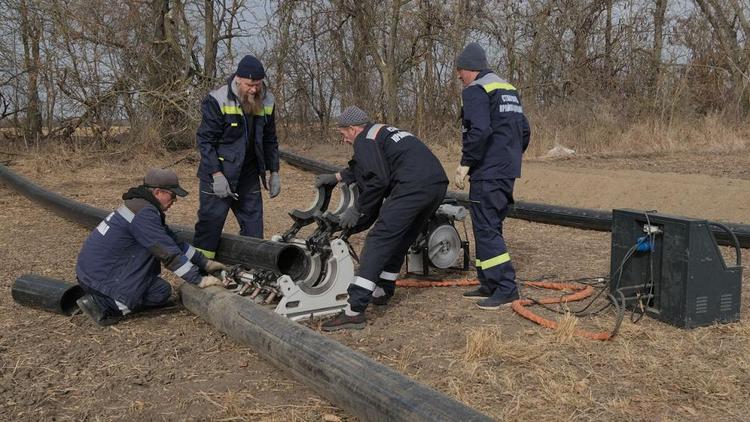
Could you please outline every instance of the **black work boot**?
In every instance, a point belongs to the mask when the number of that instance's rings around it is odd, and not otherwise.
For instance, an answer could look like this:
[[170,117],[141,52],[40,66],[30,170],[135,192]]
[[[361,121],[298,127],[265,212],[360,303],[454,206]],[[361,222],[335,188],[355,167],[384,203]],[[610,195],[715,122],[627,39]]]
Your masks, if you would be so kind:
[[463,298],[470,299],[480,299],[489,298],[493,293],[487,289],[483,286],[481,286],[476,289],[464,292],[462,295]]
[[493,295],[485,299],[481,300],[477,302],[477,306],[481,309],[488,310],[495,310],[508,305],[512,304],[512,302],[519,299],[519,296],[517,292],[509,296],[505,296],[500,294],[498,289]]
[[366,325],[366,320],[364,312],[358,314],[354,316],[348,316],[343,310],[335,317],[325,322],[322,326],[322,330],[327,332],[345,329],[353,329],[362,330]]
[[92,295],[87,294],[76,301],[76,302],[81,310],[100,326],[109,326],[118,323],[122,318],[122,316],[113,316],[105,315],[104,313],[96,302]]

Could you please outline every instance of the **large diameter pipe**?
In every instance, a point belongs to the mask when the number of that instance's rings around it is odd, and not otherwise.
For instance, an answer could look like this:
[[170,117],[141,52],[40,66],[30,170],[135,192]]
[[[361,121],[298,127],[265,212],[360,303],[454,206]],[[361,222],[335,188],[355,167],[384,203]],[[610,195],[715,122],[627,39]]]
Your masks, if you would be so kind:
[[79,285],[60,280],[33,274],[26,274],[17,278],[14,282],[11,288],[11,294],[13,299],[19,304],[44,310],[64,315],[72,315],[78,308],[76,301],[86,293],[83,290]]
[[[296,280],[303,278],[309,271],[310,259],[300,247],[296,245],[229,234],[222,234],[221,241],[215,258],[225,264],[243,264],[253,268],[269,270],[277,274],[287,275]],[[194,232],[182,226],[175,226],[173,230],[179,239],[192,244]]]
[[263,306],[219,288],[200,289],[184,282],[181,288],[181,298],[185,307],[237,341],[247,345],[258,351],[280,369],[285,370],[333,403],[365,421],[490,421],[487,416],[453,399],[410,379],[379,363],[315,332],[306,327],[282,318]]
[[[288,275],[293,279],[299,279],[307,275],[310,259],[301,248],[295,245],[223,233],[216,259],[228,264],[242,264],[255,268],[265,269],[278,274]],[[48,191],[9,170],[6,166],[0,165],[0,179],[16,191],[58,215],[88,228],[93,228],[108,215],[107,211],[74,201],[56,193]],[[194,235],[193,230],[182,226],[170,226],[180,239],[191,243]]]
[[[586,229],[604,231],[611,231],[612,225],[612,213],[608,211],[558,206],[520,201],[511,206],[508,217],[543,223]],[[280,150],[280,157],[290,164],[314,173],[331,173],[339,171],[341,168],[325,162],[317,161],[289,151]],[[750,248],[750,225],[734,223],[721,223],[730,229],[743,248]],[[712,224],[711,229],[718,243],[724,245],[734,246],[734,240],[727,232]],[[462,205],[470,206],[471,202],[466,192],[447,191],[446,198],[455,200]]]

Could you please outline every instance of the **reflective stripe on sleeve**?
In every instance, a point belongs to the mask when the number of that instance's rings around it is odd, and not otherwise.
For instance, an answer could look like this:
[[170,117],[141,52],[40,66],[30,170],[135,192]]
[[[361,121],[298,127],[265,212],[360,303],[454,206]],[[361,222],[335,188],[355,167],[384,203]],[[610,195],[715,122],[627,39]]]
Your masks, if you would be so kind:
[[182,277],[190,271],[194,266],[190,261],[188,261],[176,270],[175,269],[174,274],[180,277]]
[[189,260],[192,259],[196,252],[196,248],[191,245],[188,245],[188,248],[186,252],[185,251],[185,255]]

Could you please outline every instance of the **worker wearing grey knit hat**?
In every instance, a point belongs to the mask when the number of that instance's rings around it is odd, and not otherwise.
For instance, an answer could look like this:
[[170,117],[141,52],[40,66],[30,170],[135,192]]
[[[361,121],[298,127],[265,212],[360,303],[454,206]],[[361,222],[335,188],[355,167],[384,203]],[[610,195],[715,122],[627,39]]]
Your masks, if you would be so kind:
[[457,69],[469,70],[474,71],[479,71],[489,69],[489,67],[484,49],[476,42],[468,43],[456,60],[456,65]]
[[515,179],[521,176],[522,155],[528,147],[530,136],[529,122],[523,112],[519,93],[514,86],[490,70],[484,49],[476,42],[468,43],[456,60],[457,75],[464,87],[462,91],[462,156],[455,173],[454,182],[459,189],[464,189],[466,176],[470,177],[469,196],[472,200],[470,208],[476,246],[476,258],[480,287],[464,293],[463,298],[478,300],[477,305],[480,309],[493,310],[510,304],[519,297],[515,277],[515,271],[503,237],[503,222],[513,201],[513,190]]
[[407,252],[442,202],[446,192],[448,180],[440,162],[424,143],[410,132],[384,124],[373,124],[365,111],[355,106],[348,106],[335,120],[345,143],[352,145],[354,153],[348,167],[336,173],[318,175],[315,182],[316,187],[327,186],[331,187],[339,183],[356,184],[359,194],[355,202],[338,216],[339,229],[350,234],[359,232],[373,226],[367,235],[359,263],[359,272],[348,287],[348,305],[339,315],[321,325],[323,331],[364,328],[366,324],[365,310],[370,304],[386,306],[396,290],[396,280]]

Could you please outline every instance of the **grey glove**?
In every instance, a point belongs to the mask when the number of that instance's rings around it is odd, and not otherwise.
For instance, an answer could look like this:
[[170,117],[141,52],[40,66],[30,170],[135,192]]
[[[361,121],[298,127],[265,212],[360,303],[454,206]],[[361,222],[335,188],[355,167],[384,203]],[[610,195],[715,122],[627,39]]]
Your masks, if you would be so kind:
[[217,197],[221,198],[232,197],[237,200],[237,195],[232,192],[228,182],[226,178],[223,174],[213,175],[213,185],[212,183],[213,192]]
[[357,223],[361,215],[355,206],[351,206],[344,211],[340,216],[340,224],[341,228],[346,229],[350,229],[354,227]]
[[334,186],[339,183],[336,173],[332,173],[328,174],[321,174],[316,176],[315,181],[315,187],[317,188],[323,186]]
[[212,260],[208,259],[206,264],[205,267],[205,271],[210,274],[212,274],[226,269],[225,265],[219,262]]
[[280,177],[278,172],[271,172],[270,176],[269,187],[269,194],[270,198],[276,197],[280,192],[281,188],[281,184]]
[[202,277],[197,287],[204,288],[211,286],[223,286],[223,282],[218,278],[210,275],[207,275]]

